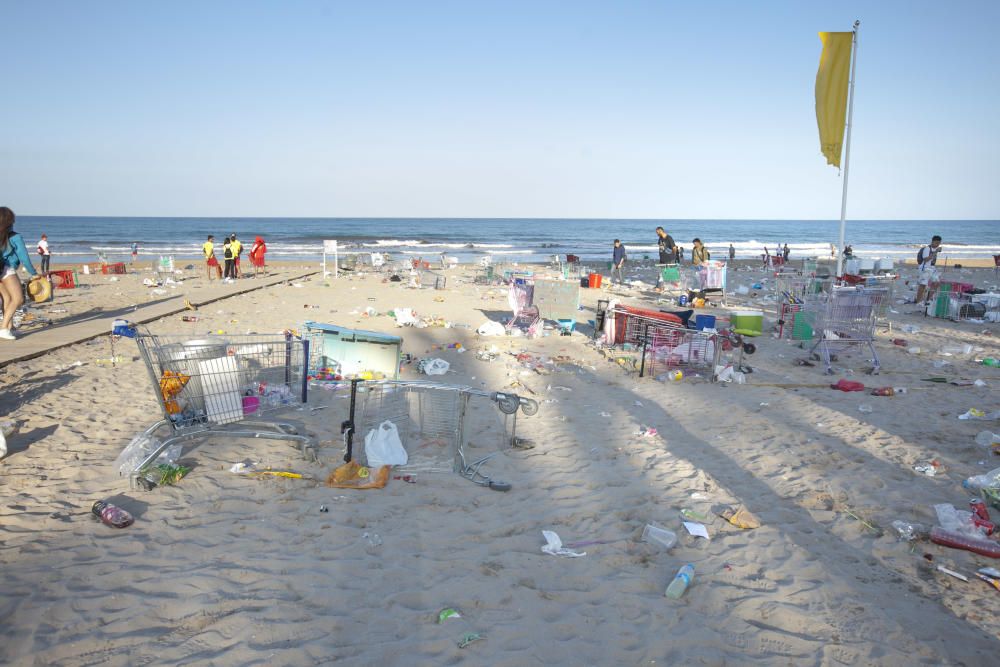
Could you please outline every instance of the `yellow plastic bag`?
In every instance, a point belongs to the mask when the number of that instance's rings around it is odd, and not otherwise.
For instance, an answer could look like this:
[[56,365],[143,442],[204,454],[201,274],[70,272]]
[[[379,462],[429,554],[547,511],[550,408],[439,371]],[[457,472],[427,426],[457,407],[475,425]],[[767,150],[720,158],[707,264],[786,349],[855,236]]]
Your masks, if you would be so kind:
[[741,505],[735,510],[728,508],[722,511],[720,515],[733,525],[742,529],[755,529],[761,526],[760,522],[751,512]]
[[372,472],[369,468],[362,466],[355,461],[351,461],[335,469],[327,478],[326,485],[335,488],[344,488],[363,489],[384,488],[389,481],[390,466],[383,466]]

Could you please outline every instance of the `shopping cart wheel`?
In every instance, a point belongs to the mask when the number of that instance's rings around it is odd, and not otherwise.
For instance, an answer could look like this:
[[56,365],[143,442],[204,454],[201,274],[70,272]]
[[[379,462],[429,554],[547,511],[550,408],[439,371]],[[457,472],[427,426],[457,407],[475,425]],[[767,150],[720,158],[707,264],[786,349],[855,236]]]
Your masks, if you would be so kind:
[[539,407],[538,402],[532,399],[525,399],[521,398],[520,404],[522,413],[527,416],[532,416],[537,414]]
[[496,491],[505,492],[510,491],[512,487],[510,483],[498,481],[490,481],[488,484],[488,488]]
[[502,413],[510,415],[516,412],[520,404],[520,398],[515,395],[498,392],[495,394],[495,398]]
[[877,367],[872,367],[868,372],[869,375],[879,375],[880,373],[880,367],[875,366]]

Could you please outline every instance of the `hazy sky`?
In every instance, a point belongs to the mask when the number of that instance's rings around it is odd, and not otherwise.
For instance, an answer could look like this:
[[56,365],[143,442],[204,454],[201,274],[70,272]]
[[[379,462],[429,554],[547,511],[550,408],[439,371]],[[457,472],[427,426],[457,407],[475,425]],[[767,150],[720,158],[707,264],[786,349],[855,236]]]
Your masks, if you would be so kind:
[[0,203],[27,215],[622,217],[691,218],[838,218],[842,180],[820,155],[813,100],[820,30],[847,31],[856,17],[861,23],[848,218],[1000,218],[1000,42],[995,38],[1000,2],[595,2],[567,1],[345,2],[31,2],[0,0]]

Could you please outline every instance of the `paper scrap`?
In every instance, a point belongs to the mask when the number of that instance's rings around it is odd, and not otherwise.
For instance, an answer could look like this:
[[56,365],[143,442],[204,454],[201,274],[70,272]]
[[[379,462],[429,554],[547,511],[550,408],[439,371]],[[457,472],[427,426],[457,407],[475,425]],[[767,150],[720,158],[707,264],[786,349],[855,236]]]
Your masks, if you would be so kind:
[[684,521],[683,524],[690,535],[697,537],[703,537],[707,539],[711,539],[705,525],[700,523]]
[[569,549],[563,548],[561,540],[557,533],[543,529],[542,533],[547,543],[541,547],[542,552],[550,555],[567,557],[571,558],[582,557],[586,555],[586,552],[576,552]]

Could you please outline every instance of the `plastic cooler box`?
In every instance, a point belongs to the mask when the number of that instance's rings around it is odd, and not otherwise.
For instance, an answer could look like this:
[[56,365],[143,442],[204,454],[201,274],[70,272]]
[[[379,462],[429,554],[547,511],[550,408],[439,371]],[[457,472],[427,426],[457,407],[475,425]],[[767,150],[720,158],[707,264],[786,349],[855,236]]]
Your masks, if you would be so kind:
[[732,330],[736,333],[749,336],[758,336],[762,334],[763,326],[763,312],[759,311],[738,311],[732,313],[730,317],[730,325]]

